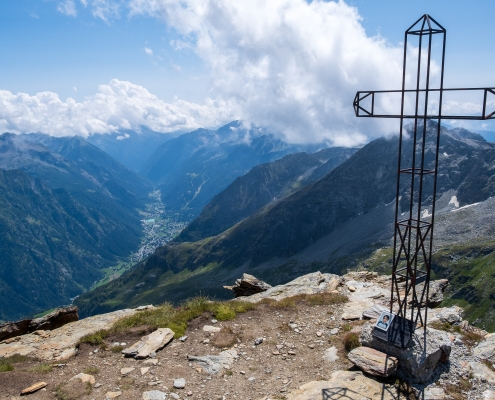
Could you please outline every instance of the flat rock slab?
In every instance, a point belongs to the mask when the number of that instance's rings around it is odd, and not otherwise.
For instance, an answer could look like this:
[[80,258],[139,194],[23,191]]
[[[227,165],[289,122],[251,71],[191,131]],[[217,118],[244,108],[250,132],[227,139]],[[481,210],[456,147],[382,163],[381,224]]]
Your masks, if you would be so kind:
[[423,328],[419,328],[414,334],[410,344],[408,348],[400,348],[380,340],[372,335],[373,325],[368,323],[363,326],[360,340],[363,346],[370,347],[397,358],[399,362],[398,371],[401,374],[412,382],[421,383],[428,381],[432,375],[440,359],[447,361],[450,355],[451,347],[451,342],[447,333],[443,331],[438,331],[427,327],[426,336],[426,344],[423,332]]
[[167,328],[160,328],[155,331],[149,335],[145,336],[139,341],[130,347],[121,352],[127,356],[131,356],[137,359],[147,358],[153,353],[154,353],[169,343],[173,338],[175,334],[171,329]]
[[334,346],[332,346],[332,347],[325,350],[322,358],[329,362],[333,362],[332,363],[339,359],[338,354],[337,356],[338,351],[336,347]]
[[105,399],[111,400],[121,396],[122,394],[122,392],[120,391],[110,391],[105,394]]
[[95,333],[97,331],[111,328],[115,321],[127,316],[134,314],[136,311],[132,309],[126,309],[95,316],[69,323],[59,328],[49,331],[43,332],[44,337],[36,333],[27,334],[19,337],[7,340],[15,340],[9,343],[4,342],[0,343],[0,357],[9,357],[15,354],[37,358],[43,361],[61,361],[70,357],[76,353],[76,346],[81,338],[86,335]]
[[165,400],[167,396],[167,394],[161,391],[157,390],[152,390],[154,391],[147,391],[142,394],[142,399],[145,400]]
[[388,355],[372,348],[362,346],[352,350],[348,355],[349,360],[364,372],[374,376],[389,377],[395,374],[397,370],[398,364],[397,358]]
[[447,395],[443,389],[444,388],[437,387],[433,387],[435,388],[429,388],[425,389],[424,394],[424,400],[444,400],[451,399],[451,397]]
[[336,371],[332,373],[330,380],[326,381],[315,381],[304,384],[298,389],[293,391],[287,395],[287,400],[345,399],[346,400],[367,400],[371,399],[390,400],[397,398],[380,383],[372,379],[365,377],[362,372],[346,371]]
[[25,395],[33,393],[47,386],[47,383],[45,382],[39,382],[37,383],[32,385],[25,389],[21,391],[21,395]]
[[315,294],[319,293],[330,292],[336,289],[340,282],[340,277],[337,275],[327,273],[315,272],[300,277],[283,285],[272,287],[262,293],[258,293],[250,296],[243,297],[243,301],[255,303],[267,298],[278,301],[290,297],[302,294]]
[[132,367],[125,367],[127,368],[122,368],[120,372],[122,376],[123,375],[127,375],[134,371],[136,369]]
[[362,315],[364,318],[373,319],[378,319],[383,311],[390,311],[390,308],[380,304],[375,304],[363,311]]
[[271,288],[272,286],[262,281],[251,275],[244,273],[240,279],[237,279],[234,286],[224,286],[224,288],[231,290],[234,292],[235,297],[245,296],[249,296],[258,293],[263,292]]
[[457,306],[453,306],[446,308],[439,308],[428,310],[428,320],[427,325],[437,322],[443,323],[447,323],[451,325],[456,325],[461,323],[462,319],[462,315],[463,309]]
[[203,331],[211,333],[215,333],[220,332],[221,328],[219,327],[215,327],[210,325],[207,325],[203,326]]
[[203,372],[213,375],[219,374],[221,372],[225,369],[230,369],[235,358],[237,358],[237,351],[233,350],[227,350],[222,352],[217,356],[212,355],[204,356],[188,356],[188,360],[199,364]]
[[370,302],[356,301],[345,303],[341,317],[344,320],[359,320],[362,318],[363,312],[367,310],[370,306]]

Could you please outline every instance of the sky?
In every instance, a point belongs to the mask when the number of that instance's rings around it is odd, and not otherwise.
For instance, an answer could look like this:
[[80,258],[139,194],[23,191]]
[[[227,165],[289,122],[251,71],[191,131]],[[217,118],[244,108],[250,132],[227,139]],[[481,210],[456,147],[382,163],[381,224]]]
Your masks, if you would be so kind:
[[[404,31],[423,14],[428,13],[448,30],[444,87],[494,87],[495,41],[491,18],[495,10],[494,1],[418,0],[412,2],[389,0],[306,1],[302,0],[69,0],[17,0],[0,2],[0,132],[41,132],[56,136],[107,133],[144,126],[162,133],[193,130],[200,127],[215,128],[236,119],[270,130],[293,142],[315,142],[326,140],[336,145],[359,145],[375,137],[397,133],[398,121],[357,118],[353,115],[352,102],[356,90],[400,89]],[[478,122],[467,125],[461,121],[446,121],[453,125],[495,131],[494,123]],[[456,104],[458,109],[477,109],[470,99]]]

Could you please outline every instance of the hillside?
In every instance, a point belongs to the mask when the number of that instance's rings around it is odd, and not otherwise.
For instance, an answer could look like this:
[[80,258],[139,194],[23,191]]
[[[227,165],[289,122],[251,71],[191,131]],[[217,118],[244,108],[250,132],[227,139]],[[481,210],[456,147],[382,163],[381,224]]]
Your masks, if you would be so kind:
[[0,170],[0,251],[2,255],[0,262],[0,320],[18,319],[28,314],[32,315],[61,304],[69,304],[72,298],[89,287],[101,274],[100,270],[116,263],[118,257],[126,256],[129,249],[136,246],[137,231],[135,237],[131,236],[128,227],[110,218],[97,209],[89,209],[78,201],[64,188],[51,189],[38,178],[34,178],[19,170]]
[[170,140],[165,143],[158,148],[141,171],[144,176],[157,184],[162,193],[162,201],[169,210],[181,212],[185,220],[191,220],[197,216],[213,197],[222,191],[238,177],[245,174],[256,165],[279,159],[286,155],[302,151],[313,152],[326,147],[326,144],[312,145],[292,145],[275,138],[275,136],[256,129],[245,130],[239,122],[233,122],[214,131],[203,129],[199,129]]
[[269,163],[262,164],[255,167],[246,174],[238,178],[223,191],[214,197],[197,218],[183,230],[175,240],[179,242],[190,241],[196,241],[210,236],[214,236],[229,228],[267,204],[288,195],[299,187],[317,180],[349,158],[358,149],[333,147],[335,148],[324,149],[312,154],[304,153],[297,153],[286,156],[279,160]]
[[[267,205],[259,211],[218,235],[195,242],[172,243],[157,249],[153,255],[111,285],[81,296],[76,302],[84,315],[107,311],[123,306],[146,302],[159,303],[165,300],[177,301],[199,292],[215,296],[225,296],[224,292],[217,289],[219,283],[227,283],[242,272],[251,271],[262,279],[277,283],[287,280],[303,272],[317,269],[338,273],[344,268],[356,267],[357,258],[355,242],[359,242],[359,249],[369,253],[389,242],[391,236],[387,229],[393,221],[393,207],[395,192],[397,140],[377,139],[361,149],[351,157],[320,180],[302,187],[290,195]],[[476,198],[480,200],[494,194],[490,172],[493,165],[495,148],[478,135],[460,130],[448,130],[443,127],[438,188],[439,195],[455,190],[461,206]],[[468,189],[474,185],[476,181],[477,193],[471,193]],[[427,162],[432,163],[433,153],[427,152]],[[403,199],[407,199],[407,193],[403,193]]]
[[144,207],[150,188],[149,183],[94,146],[79,138],[53,138],[43,135],[21,135],[2,134],[0,138],[0,167],[4,185],[0,193],[0,200],[2,204],[1,231],[3,236],[0,278],[2,287],[0,306],[0,320],[18,318],[70,302],[73,297],[86,290],[103,275],[102,269],[112,266],[138,248],[142,234],[138,209]]

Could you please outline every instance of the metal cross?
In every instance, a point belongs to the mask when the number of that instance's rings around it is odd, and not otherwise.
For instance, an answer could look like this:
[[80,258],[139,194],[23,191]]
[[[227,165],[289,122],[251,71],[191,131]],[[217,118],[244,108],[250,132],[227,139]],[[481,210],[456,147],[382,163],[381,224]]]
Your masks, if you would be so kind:
[[[446,30],[426,13],[405,32],[403,61],[402,90],[360,91],[356,94],[353,105],[357,117],[400,118],[400,127],[393,257],[390,312],[394,311],[396,316],[387,334],[381,338],[401,347],[407,346],[415,328],[423,327],[426,335],[427,311],[427,301],[429,294],[430,272],[434,223],[441,123],[441,119],[486,120],[495,118],[495,109],[489,110],[490,98],[495,95],[495,88],[469,88],[447,89],[443,86],[446,34]],[[442,113],[442,104],[450,96],[460,91],[467,92],[472,96],[476,96],[482,105],[480,115],[450,115]],[[381,96],[400,97],[400,113],[375,111]],[[429,150],[434,149],[434,159],[425,159],[427,145]],[[408,41],[417,41],[418,45],[408,54]],[[432,52],[439,52],[440,65],[436,64],[432,57]],[[412,120],[411,128],[404,129],[404,120]],[[411,55],[418,57],[410,64],[406,63]],[[433,38],[441,42],[441,46],[434,46]]]

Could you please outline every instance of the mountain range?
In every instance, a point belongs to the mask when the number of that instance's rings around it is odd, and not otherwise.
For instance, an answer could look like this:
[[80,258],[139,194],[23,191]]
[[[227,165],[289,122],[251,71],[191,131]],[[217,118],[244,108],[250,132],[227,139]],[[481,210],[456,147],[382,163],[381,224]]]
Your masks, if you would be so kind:
[[[81,296],[76,301],[82,313],[88,315],[130,305],[180,300],[198,293],[225,298],[230,295],[221,285],[230,284],[244,272],[249,272],[273,284],[284,282],[307,271],[340,272],[348,268],[357,268],[372,256],[377,249],[390,248],[393,231],[393,224],[398,143],[397,139],[377,139],[360,149],[321,178],[295,188],[293,183],[315,166],[309,162],[305,173],[294,167],[294,175],[287,179],[287,168],[276,168],[286,160],[255,168],[245,176],[236,180],[206,206],[203,212],[175,241],[157,249],[154,254],[112,284]],[[495,193],[493,170],[495,166],[495,144],[487,143],[480,135],[461,129],[442,128],[438,182],[438,209],[444,212],[444,234],[455,227],[451,201],[455,195],[461,207],[472,203],[489,201]],[[436,125],[430,121],[428,128],[426,162],[429,166],[435,160],[432,148]],[[445,239],[438,242],[444,247],[459,244],[460,237],[445,234]],[[494,239],[486,229],[485,236],[476,239],[474,244]],[[402,201],[407,201],[407,187],[401,187]],[[248,199],[252,193],[254,200],[248,200],[246,208],[239,200]],[[406,155],[412,143],[406,140],[404,146]],[[247,216],[242,212],[245,207],[251,214]]]

